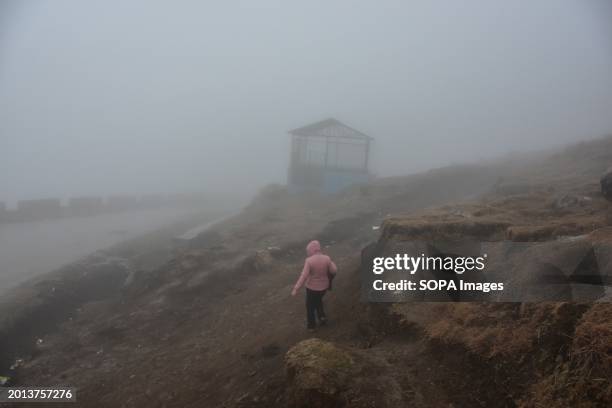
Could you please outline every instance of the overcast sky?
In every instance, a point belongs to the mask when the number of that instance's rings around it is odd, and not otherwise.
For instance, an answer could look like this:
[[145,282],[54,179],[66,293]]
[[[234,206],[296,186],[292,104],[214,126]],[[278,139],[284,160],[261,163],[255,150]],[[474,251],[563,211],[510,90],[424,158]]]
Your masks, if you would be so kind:
[[77,1],[0,1],[0,200],[99,193],[212,190],[235,188],[251,190],[269,182],[284,182],[287,172],[288,130],[330,116],[375,137],[374,169],[379,175],[400,174],[517,151],[539,149],[612,133],[612,9],[608,0],[324,1]]

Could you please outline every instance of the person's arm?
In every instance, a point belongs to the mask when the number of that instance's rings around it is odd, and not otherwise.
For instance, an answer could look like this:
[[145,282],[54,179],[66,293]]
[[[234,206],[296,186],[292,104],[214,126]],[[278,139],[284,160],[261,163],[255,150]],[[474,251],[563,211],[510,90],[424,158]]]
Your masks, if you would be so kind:
[[304,266],[299,278],[294,287],[292,291],[292,295],[294,296],[298,293],[297,292],[301,287],[304,283],[310,272],[310,266],[308,262],[308,260],[306,260],[304,264]]

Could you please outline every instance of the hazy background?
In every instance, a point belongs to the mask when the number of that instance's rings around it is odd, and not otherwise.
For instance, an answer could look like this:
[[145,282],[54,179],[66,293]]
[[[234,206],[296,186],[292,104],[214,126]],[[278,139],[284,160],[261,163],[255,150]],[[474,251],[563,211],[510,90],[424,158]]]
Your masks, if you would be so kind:
[[254,189],[266,183],[286,180],[289,129],[332,116],[375,137],[374,169],[379,175],[398,174],[515,151],[539,149],[612,133],[612,8],[608,0],[355,1],[48,1],[0,1],[0,201],[55,196],[133,192]]

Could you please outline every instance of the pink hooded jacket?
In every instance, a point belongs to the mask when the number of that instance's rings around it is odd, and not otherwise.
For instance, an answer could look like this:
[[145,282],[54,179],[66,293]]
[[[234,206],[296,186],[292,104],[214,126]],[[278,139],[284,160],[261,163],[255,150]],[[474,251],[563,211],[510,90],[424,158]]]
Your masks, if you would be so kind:
[[306,248],[308,257],[306,258],[304,266],[300,276],[294,287],[295,291],[299,290],[304,284],[309,289],[319,291],[328,289],[329,285],[328,271],[335,275],[337,272],[337,267],[330,257],[321,253],[321,247],[319,242],[315,240],[309,243]]

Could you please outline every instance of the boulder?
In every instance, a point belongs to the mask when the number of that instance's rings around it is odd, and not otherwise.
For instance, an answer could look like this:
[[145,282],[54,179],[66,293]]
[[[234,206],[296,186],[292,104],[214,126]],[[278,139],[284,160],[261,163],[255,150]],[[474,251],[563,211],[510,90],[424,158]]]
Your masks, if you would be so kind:
[[274,260],[269,250],[258,250],[253,257],[249,258],[251,260],[252,266],[257,272],[262,272],[270,269],[272,264],[273,264]]
[[317,339],[309,339],[299,343],[288,352],[285,359],[286,363],[288,381],[290,385],[289,396],[290,405],[297,407],[334,407],[339,405],[343,391],[347,390],[350,379],[356,368],[354,360],[347,352],[342,350],[331,343]]
[[602,194],[607,200],[612,201],[612,167],[611,167],[603,174],[600,180],[601,190]]
[[329,342],[314,338],[300,342],[288,351],[285,358],[287,374],[287,401],[289,406],[299,408],[366,407],[393,407],[402,405],[402,396],[401,389],[395,380],[388,375],[388,363],[384,360],[369,355],[361,350],[342,348]]

